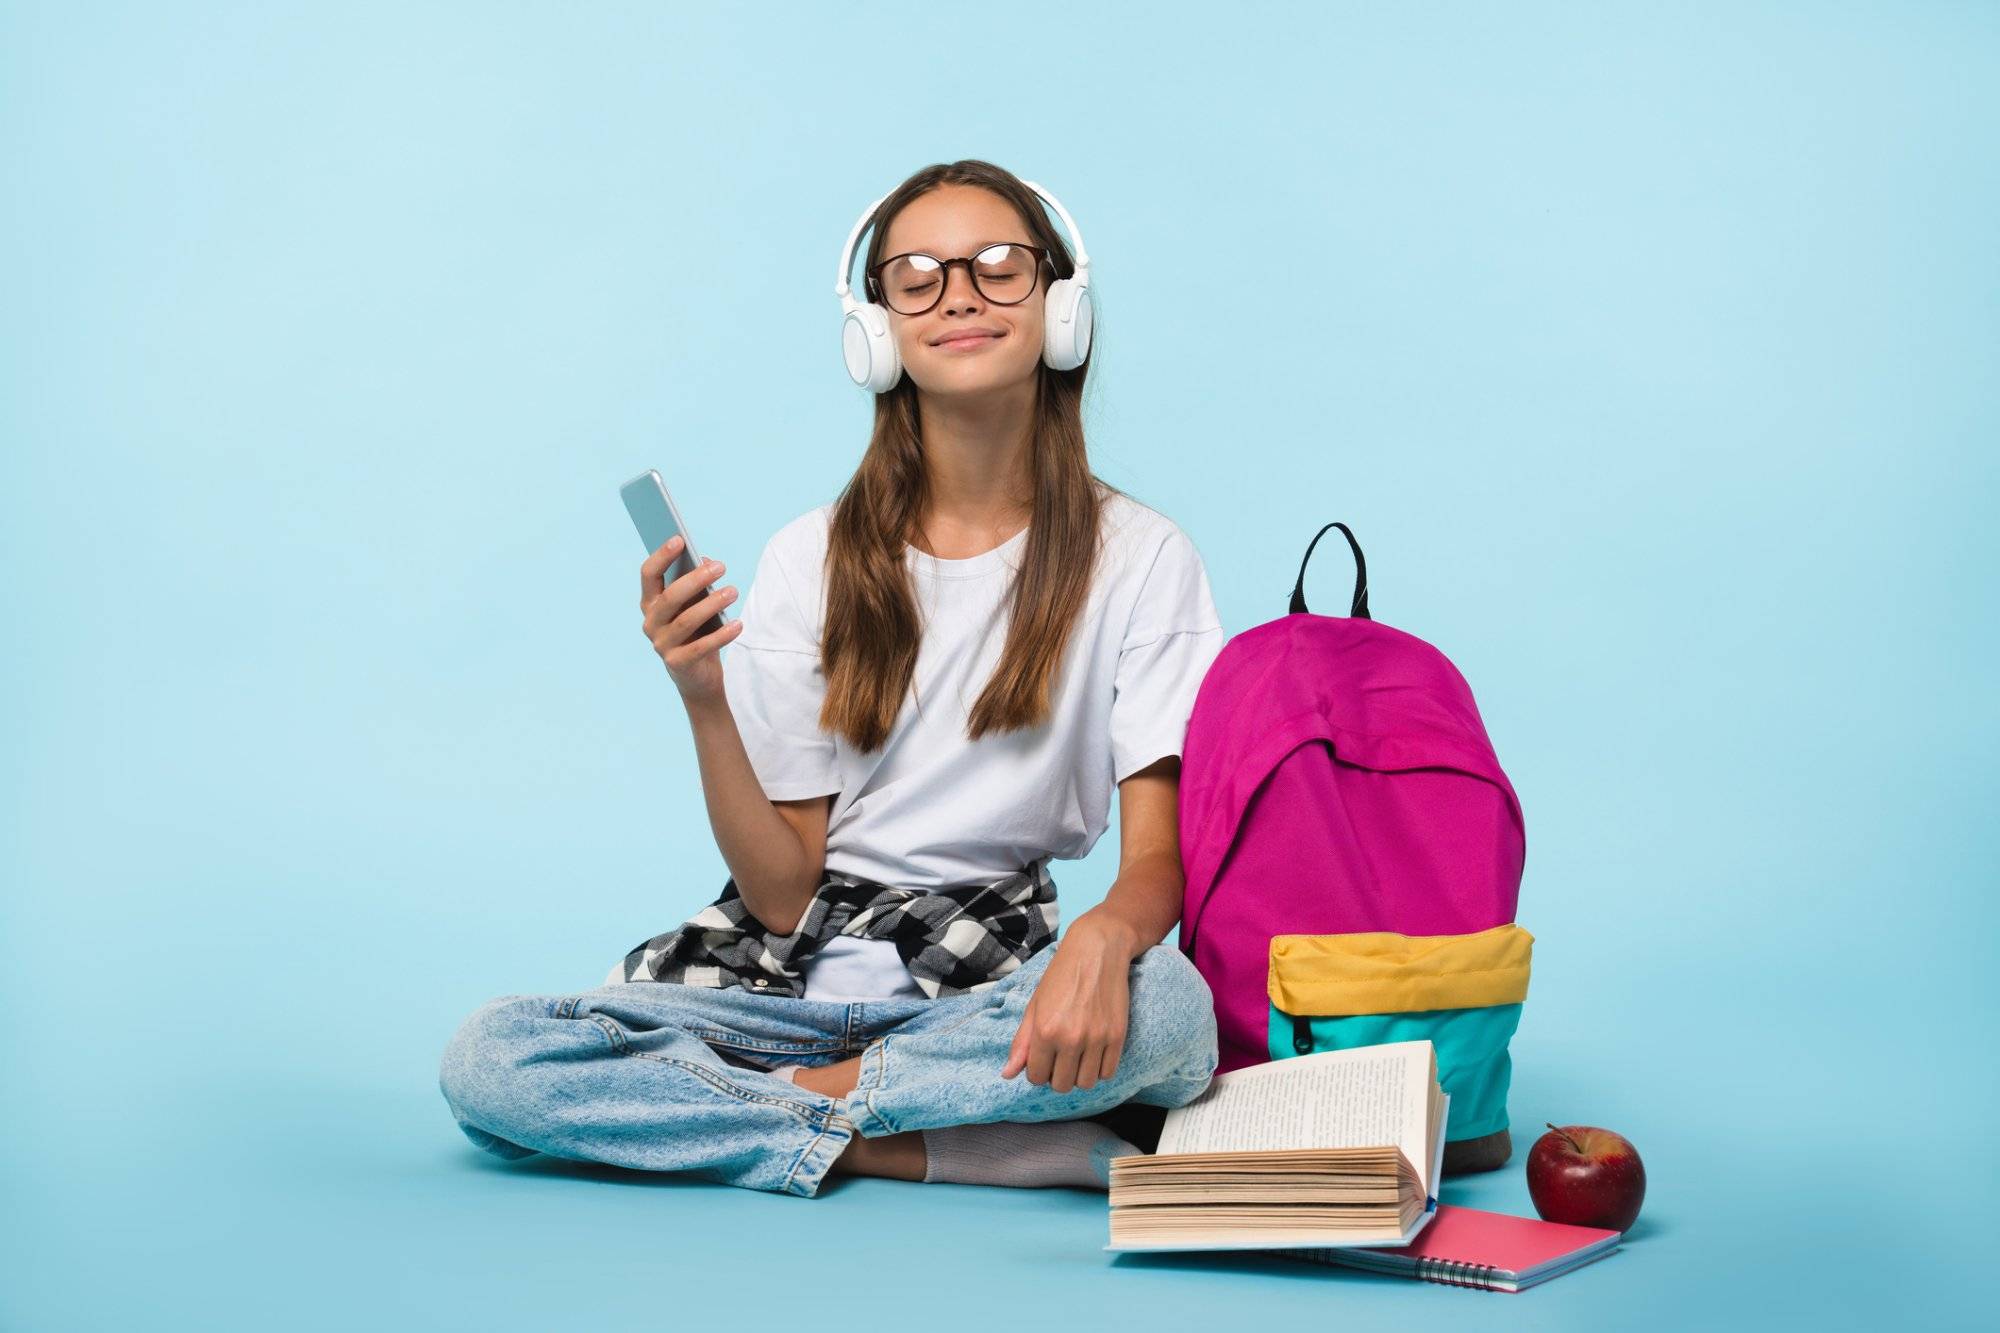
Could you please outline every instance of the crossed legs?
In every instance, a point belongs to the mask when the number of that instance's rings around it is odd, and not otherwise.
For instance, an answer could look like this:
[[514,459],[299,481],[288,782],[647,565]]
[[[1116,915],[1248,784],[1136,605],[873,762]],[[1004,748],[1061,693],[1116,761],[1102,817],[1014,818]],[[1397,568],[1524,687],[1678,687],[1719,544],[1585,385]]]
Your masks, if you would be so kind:
[[[928,1163],[921,1130],[870,1138],[856,1134],[829,1168],[830,1173],[924,1181]],[[798,1069],[793,1080],[797,1085],[826,1096],[840,1098],[855,1089],[861,1061],[859,1055],[825,1066]]]
[[[989,991],[912,1009],[906,1020],[866,1024],[860,1007],[665,984],[608,985],[566,996],[509,995],[482,1005],[455,1033],[441,1060],[439,1086],[462,1129],[475,1144],[509,1160],[536,1152],[648,1170],[684,1171],[732,1185],[811,1196],[828,1170],[915,1180],[964,1178],[946,1162],[945,1142],[962,1147],[954,1127],[1092,1119],[1186,1104],[1207,1087],[1216,1062],[1214,1022],[1206,985],[1185,959],[1163,944],[1134,962],[1131,1019],[1117,1077],[1068,1093],[998,1076],[1035,982],[1053,950],[1045,950]],[[722,1050],[805,1060],[852,1048],[863,1029],[879,1033],[855,1056],[817,1067],[797,1066],[793,1086],[746,1072]]]

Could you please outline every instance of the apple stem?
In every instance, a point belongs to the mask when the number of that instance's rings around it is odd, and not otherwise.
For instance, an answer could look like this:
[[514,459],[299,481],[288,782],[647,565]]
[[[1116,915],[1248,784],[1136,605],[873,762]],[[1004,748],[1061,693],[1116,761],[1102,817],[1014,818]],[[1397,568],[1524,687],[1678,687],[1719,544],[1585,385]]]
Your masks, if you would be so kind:
[[1548,1128],[1560,1136],[1580,1155],[1584,1151],[1580,1142],[1573,1137],[1565,1130],[1556,1126],[1549,1122],[1545,1122]]

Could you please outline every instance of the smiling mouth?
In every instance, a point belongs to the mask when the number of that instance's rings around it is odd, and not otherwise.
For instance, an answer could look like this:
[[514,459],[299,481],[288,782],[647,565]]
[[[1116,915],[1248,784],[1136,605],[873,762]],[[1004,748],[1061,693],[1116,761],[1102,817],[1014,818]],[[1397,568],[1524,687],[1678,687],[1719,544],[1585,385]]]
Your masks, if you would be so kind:
[[997,341],[1001,335],[964,335],[943,340],[934,345],[941,348],[962,348],[982,345]]

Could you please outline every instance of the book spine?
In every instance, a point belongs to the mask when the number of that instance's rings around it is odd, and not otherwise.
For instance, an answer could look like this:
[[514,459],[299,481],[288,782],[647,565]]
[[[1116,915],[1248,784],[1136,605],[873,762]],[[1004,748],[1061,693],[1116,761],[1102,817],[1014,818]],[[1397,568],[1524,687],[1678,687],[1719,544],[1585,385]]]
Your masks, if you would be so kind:
[[1498,1291],[1492,1279],[1499,1271],[1497,1267],[1469,1262],[1427,1257],[1417,1259],[1415,1276],[1422,1280],[1444,1284]]

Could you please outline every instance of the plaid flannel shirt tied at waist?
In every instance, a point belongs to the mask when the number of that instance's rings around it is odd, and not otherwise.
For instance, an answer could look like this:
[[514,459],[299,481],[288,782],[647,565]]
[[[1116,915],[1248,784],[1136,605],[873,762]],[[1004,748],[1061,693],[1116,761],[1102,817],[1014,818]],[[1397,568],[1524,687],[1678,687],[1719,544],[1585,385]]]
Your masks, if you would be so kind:
[[612,980],[670,982],[802,997],[804,965],[835,935],[892,940],[920,989],[931,999],[981,989],[1009,974],[1054,939],[1060,917],[1045,857],[993,884],[948,886],[933,890],[901,888],[828,870],[794,933],[773,935],[751,914],[731,878],[718,899],[680,927],[654,937],[631,950],[613,971]]

